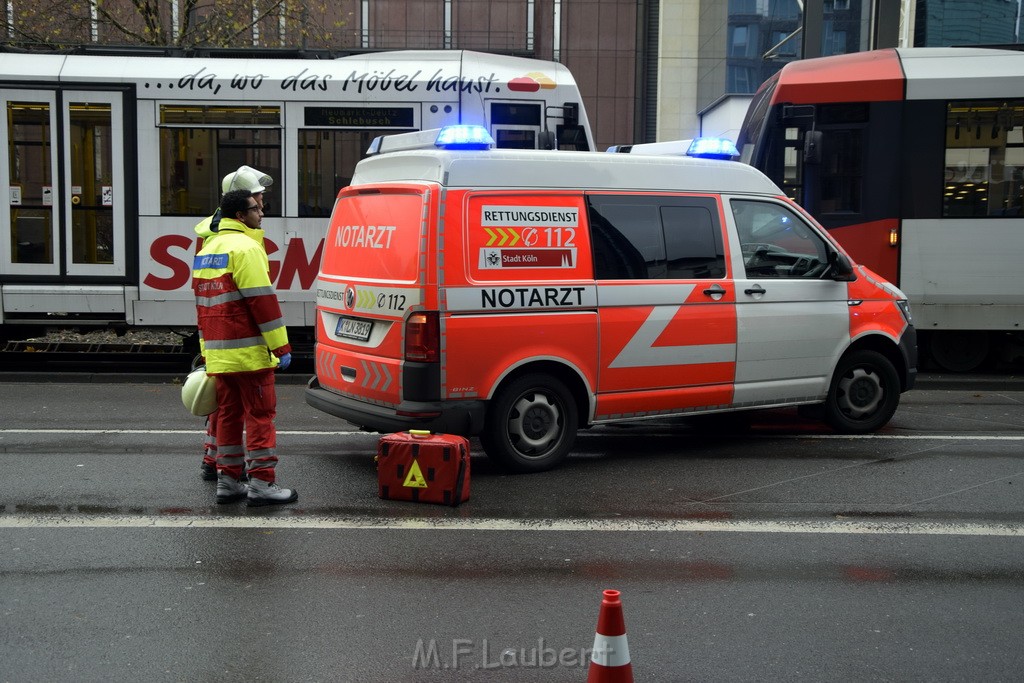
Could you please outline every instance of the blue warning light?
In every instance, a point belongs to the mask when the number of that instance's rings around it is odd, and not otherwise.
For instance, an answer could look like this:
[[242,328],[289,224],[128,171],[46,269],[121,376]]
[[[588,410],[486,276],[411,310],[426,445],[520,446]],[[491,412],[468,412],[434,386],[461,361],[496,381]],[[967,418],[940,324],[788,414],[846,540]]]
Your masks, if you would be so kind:
[[494,140],[485,127],[478,125],[455,125],[442,128],[435,141],[435,147],[446,149],[488,149],[494,146]]
[[692,141],[687,151],[687,156],[706,158],[725,159],[735,158],[740,156],[739,152],[733,142],[724,138],[697,138]]

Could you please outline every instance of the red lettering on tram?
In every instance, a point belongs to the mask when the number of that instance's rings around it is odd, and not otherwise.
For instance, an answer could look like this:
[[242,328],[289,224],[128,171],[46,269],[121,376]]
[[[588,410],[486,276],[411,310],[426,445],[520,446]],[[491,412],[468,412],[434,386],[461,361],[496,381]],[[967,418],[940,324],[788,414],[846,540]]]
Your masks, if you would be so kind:
[[[180,235],[164,235],[154,240],[150,247],[150,256],[152,263],[169,269],[171,274],[167,276],[159,276],[150,271],[141,282],[147,287],[161,291],[171,291],[190,287],[191,278],[192,256],[199,248],[200,239],[195,246],[190,238]],[[322,238],[312,258],[307,261],[304,243],[301,238],[293,238],[285,249],[283,260],[270,258],[270,277],[279,291],[293,290],[294,281],[298,278],[298,291],[307,291],[311,289],[317,277],[323,246]],[[279,254],[280,248],[272,240],[264,240],[268,255]],[[183,252],[179,257],[177,250]]]
[[[148,272],[143,281],[144,286],[163,291],[170,291],[178,289],[188,284],[191,277],[191,263],[190,254],[192,246],[192,238],[180,235],[164,235],[154,240],[150,247],[150,257],[155,263],[170,269],[172,274],[168,277],[160,277]],[[184,258],[173,255],[170,250],[177,248],[185,252]]]
[[293,238],[289,243],[277,282],[277,288],[283,290],[292,289],[292,284],[297,275],[299,279],[299,289],[307,291],[312,289],[317,276],[324,243],[322,238],[311,260],[307,261],[305,257],[306,253],[302,238]]

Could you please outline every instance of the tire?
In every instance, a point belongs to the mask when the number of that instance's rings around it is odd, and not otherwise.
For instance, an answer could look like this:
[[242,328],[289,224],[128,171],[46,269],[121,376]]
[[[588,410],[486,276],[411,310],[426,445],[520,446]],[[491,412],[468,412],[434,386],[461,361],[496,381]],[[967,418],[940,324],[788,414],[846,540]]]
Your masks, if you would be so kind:
[[502,387],[492,400],[487,412],[484,432],[479,435],[487,455],[507,470],[522,473],[546,471],[558,466],[568,455],[574,443],[578,424],[577,406],[567,388],[560,380],[548,375],[536,373],[523,376]]
[[928,337],[928,348],[931,358],[939,368],[950,372],[963,373],[973,372],[981,368],[989,356],[991,345],[991,335],[985,331],[972,331],[950,330],[948,331],[932,331]]
[[861,434],[873,432],[885,425],[890,420],[898,405],[900,396],[900,382],[893,364],[883,355],[875,351],[861,350],[849,353],[840,360],[833,377],[825,405],[825,420],[835,431],[846,434]]

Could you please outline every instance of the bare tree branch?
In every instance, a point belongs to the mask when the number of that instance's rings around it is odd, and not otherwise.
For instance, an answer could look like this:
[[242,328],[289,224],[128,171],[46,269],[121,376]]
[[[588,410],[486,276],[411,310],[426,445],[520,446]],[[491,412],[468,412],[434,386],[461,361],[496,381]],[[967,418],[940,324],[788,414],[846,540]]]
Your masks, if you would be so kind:
[[[178,25],[173,26],[168,0],[10,0],[13,11],[8,29],[0,39],[0,45],[33,49],[55,49],[93,43],[97,33],[102,44],[170,46],[188,49],[201,46],[226,47],[252,44],[251,37],[256,27],[264,31],[259,42],[265,45],[287,42],[304,48],[307,41],[319,47],[332,47],[333,29],[345,24],[333,3],[329,8],[326,0],[179,0]],[[281,37],[277,27],[284,27]]]

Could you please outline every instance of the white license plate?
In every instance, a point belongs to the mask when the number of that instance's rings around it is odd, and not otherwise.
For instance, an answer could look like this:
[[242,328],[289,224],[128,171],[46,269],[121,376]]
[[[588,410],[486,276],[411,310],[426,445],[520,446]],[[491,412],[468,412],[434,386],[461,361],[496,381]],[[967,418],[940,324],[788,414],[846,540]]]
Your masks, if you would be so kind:
[[338,322],[336,332],[337,336],[355,339],[362,341],[368,341],[373,325],[372,321],[360,320],[349,318],[341,318]]

